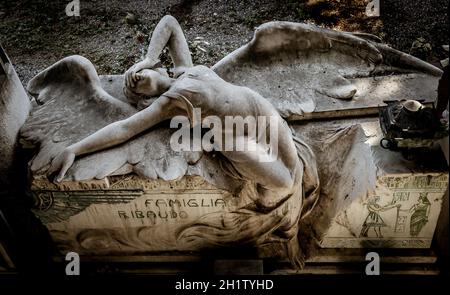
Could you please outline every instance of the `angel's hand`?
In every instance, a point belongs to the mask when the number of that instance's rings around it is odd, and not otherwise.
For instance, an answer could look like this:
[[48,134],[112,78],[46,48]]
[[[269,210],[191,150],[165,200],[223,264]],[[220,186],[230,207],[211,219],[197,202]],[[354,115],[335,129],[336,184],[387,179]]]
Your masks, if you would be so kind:
[[58,175],[54,178],[56,182],[61,182],[65,175],[67,171],[72,165],[75,159],[75,154],[70,148],[66,148],[65,150],[52,160],[51,167],[49,170],[50,173],[53,173],[59,171]]
[[139,75],[137,75],[138,72],[144,69],[150,69],[154,67],[158,62],[159,61],[153,61],[147,58],[130,67],[125,73],[125,86],[129,88],[133,88],[135,87],[135,83],[140,79]]

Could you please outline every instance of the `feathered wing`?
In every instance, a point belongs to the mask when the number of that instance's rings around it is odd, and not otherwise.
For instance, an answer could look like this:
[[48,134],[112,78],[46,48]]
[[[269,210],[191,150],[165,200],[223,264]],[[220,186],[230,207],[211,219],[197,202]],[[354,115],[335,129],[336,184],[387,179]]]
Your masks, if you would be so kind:
[[286,22],[272,22],[261,25],[256,31],[254,37],[250,42],[230,54],[213,66],[214,70],[224,79],[232,83],[253,89],[269,100],[278,110],[283,117],[289,119],[309,118],[311,113],[359,108],[367,108],[379,105],[385,100],[403,99],[407,96],[410,99],[434,97],[434,93],[441,70],[423,61],[379,43],[371,35],[340,32],[306,24]]
[[[128,117],[137,112],[132,106],[109,95],[102,87],[100,80],[92,63],[84,57],[78,56],[71,56],[61,60],[40,73],[29,82],[28,90],[35,98],[37,103],[33,108],[21,131],[21,137],[39,147],[39,151],[32,161],[30,167],[33,176],[38,177],[47,173],[53,159],[66,147],[80,140],[111,123]],[[184,153],[174,152],[170,147],[170,140],[171,130],[167,128],[154,128],[148,132],[122,145],[83,157],[76,160],[72,168],[67,173],[66,180],[79,180],[100,179],[112,174],[124,174],[132,172],[154,179],[159,178],[170,180],[178,178],[186,174],[188,164]]]

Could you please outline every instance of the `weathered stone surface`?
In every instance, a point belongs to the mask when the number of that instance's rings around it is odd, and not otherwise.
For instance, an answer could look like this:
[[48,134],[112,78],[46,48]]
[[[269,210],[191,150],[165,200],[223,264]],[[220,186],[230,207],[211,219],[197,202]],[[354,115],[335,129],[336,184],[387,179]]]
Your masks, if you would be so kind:
[[54,184],[43,181],[36,181],[32,184],[32,188],[38,208],[36,213],[47,227],[61,250],[76,251],[81,254],[109,254],[113,253],[130,254],[137,252],[186,251],[199,250],[189,243],[180,243],[180,236],[183,230],[203,216],[213,212],[222,211],[226,208],[230,210],[236,209],[239,202],[228,192],[217,188],[206,182],[199,177],[186,177],[177,181],[150,180],[136,176],[124,176],[108,177],[101,181],[67,182],[60,184]]
[[448,183],[448,174],[443,173],[413,174],[404,176],[393,174],[378,178],[376,190],[367,197],[354,202],[349,207],[338,214],[330,228],[321,240],[321,247],[344,248],[375,247],[386,248],[429,248],[433,238],[443,199]]
[[[346,120],[329,123],[314,123],[302,126],[306,133],[314,139],[310,144],[318,156],[318,161],[324,163],[324,154],[319,152],[323,145],[320,141],[320,129],[325,130],[339,123],[345,131],[346,126],[359,126],[361,135],[350,145],[341,148],[349,149],[340,172],[319,164],[319,173],[323,186],[321,198],[315,212],[304,222],[314,229],[316,240],[321,248],[429,248],[431,244],[444,197],[448,184],[448,177],[446,161],[439,148],[413,161],[405,159],[400,152],[393,152],[381,148],[379,144],[382,134],[376,119],[361,119],[359,120]],[[357,174],[352,178],[347,177],[348,171],[352,171]],[[336,150],[328,149],[329,153],[334,154]],[[332,183],[332,187],[326,184],[327,179]]]

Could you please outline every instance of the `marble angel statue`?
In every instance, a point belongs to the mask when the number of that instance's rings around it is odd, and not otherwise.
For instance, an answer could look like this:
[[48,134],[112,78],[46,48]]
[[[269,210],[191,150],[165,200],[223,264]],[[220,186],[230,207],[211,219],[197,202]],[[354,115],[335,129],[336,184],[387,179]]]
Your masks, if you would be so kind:
[[[37,102],[21,132],[23,138],[39,145],[39,151],[30,164],[30,169],[34,175],[55,176],[55,181],[100,179],[112,175],[134,173],[146,178],[172,180],[189,174],[202,176],[209,182],[233,192],[241,201],[235,209],[209,214],[176,230],[177,243],[187,245],[185,249],[198,249],[209,246],[260,245],[272,242],[285,245],[287,256],[294,264],[301,265],[304,261],[298,245],[298,225],[300,220],[313,210],[321,191],[320,166],[312,149],[291,127],[295,118],[307,117],[324,104],[344,105],[358,102],[356,98],[364,92],[368,79],[393,73],[416,73],[434,79],[441,74],[439,69],[378,42],[374,36],[333,31],[309,25],[285,22],[266,23],[258,28],[252,41],[224,58],[211,68],[194,65],[183,31],[175,18],[165,15],[153,31],[145,59],[131,67],[122,78],[123,93],[105,88],[91,63],[81,56],[67,57],[46,69],[31,80],[27,88]],[[273,117],[278,131],[276,145],[250,151],[224,150],[218,137],[213,151],[173,151],[168,143],[172,131],[165,122],[177,116],[186,116],[193,127],[199,124],[194,115],[194,109],[201,109],[201,120],[212,115],[223,121],[228,116],[262,116]],[[159,56],[167,45],[174,66],[171,75],[161,65]],[[258,155],[274,149],[278,151],[275,159],[269,162],[259,161]],[[247,132],[241,136],[250,141],[256,141]],[[224,127],[223,134],[231,132]]]

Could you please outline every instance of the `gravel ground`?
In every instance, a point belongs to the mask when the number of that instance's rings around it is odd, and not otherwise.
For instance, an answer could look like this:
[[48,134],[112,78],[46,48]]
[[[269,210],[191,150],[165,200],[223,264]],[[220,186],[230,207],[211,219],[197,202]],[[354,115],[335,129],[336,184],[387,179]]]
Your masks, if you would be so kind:
[[65,6],[71,1],[67,0],[46,1],[42,0],[14,0],[0,2],[0,42],[12,60],[20,77],[25,85],[37,73],[63,57],[74,54],[83,55],[92,61],[100,74],[120,74],[137,61],[141,59],[148,42],[149,35],[160,18],[166,14],[174,15],[180,22],[186,34],[196,64],[212,65],[224,56],[249,41],[253,34],[255,27],[267,21],[280,20],[313,23],[325,27],[348,31],[368,32],[376,35],[392,46],[438,65],[439,60],[447,56],[440,46],[448,43],[448,12],[449,0],[382,0],[381,16],[376,18],[366,18],[364,9],[369,0],[262,0],[258,1],[240,0],[166,0],[148,1],[138,0],[122,1],[116,0],[102,1],[80,0],[80,17],[68,17],[65,13]]

